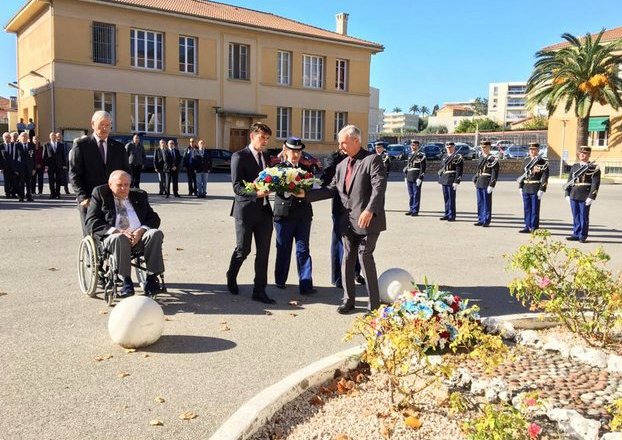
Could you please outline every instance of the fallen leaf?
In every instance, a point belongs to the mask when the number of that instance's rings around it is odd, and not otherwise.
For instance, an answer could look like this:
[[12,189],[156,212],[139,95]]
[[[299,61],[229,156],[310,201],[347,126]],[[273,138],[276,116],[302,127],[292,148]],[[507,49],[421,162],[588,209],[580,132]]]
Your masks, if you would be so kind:
[[310,404],[318,406],[324,405],[325,402],[323,400],[320,395],[314,394],[309,401]]
[[127,353],[132,353],[136,352],[136,349],[134,348],[126,348],[125,351]]
[[272,312],[268,310],[264,310],[264,314],[268,316],[274,315],[273,314]]
[[105,355],[94,357],[95,361],[100,362],[104,360],[107,360],[114,357],[113,356],[112,354],[105,354]]
[[422,426],[422,422],[416,417],[410,416],[405,418],[404,422],[409,428],[414,429],[418,429]]
[[223,321],[225,320],[221,321],[220,320],[220,324],[227,324],[227,321]]
[[411,417],[417,418],[419,416],[419,412],[413,408],[411,407],[409,407],[402,410],[402,414],[404,418]]
[[380,432],[383,438],[388,440],[389,439],[390,439],[394,431],[394,424],[389,421],[387,421],[381,425]]
[[108,310],[100,310],[99,313],[101,315],[105,315],[109,313]]
[[356,383],[361,383],[365,381],[365,375],[364,375],[361,373],[360,373],[356,375],[355,380]]
[[164,397],[158,396],[155,398],[155,402],[160,403],[164,403],[165,401]]
[[299,307],[300,305],[299,301],[293,300],[292,300],[288,302],[289,305],[295,307]]
[[336,369],[333,376],[334,379],[338,378],[342,376],[342,373],[340,369]]
[[347,381],[343,378],[337,383],[337,392],[340,394],[346,394],[349,390],[346,385]]
[[147,353],[144,353],[143,356],[145,358],[147,358],[151,356]]
[[163,422],[160,420],[154,419],[149,422],[149,424],[152,426],[163,426]]
[[57,271],[60,269],[53,267],[51,267],[46,270],[53,271]]
[[195,418],[199,416],[195,413],[191,411],[187,411],[179,415],[179,418],[182,420],[190,420]]
[[0,292],[0,296],[5,296],[9,294],[6,292]]
[[185,249],[178,247],[175,249],[178,251],[182,251]]
[[167,321],[173,321],[171,318],[167,317],[166,316],[164,320]]
[[124,378],[131,375],[129,374],[131,373],[125,372],[119,372],[117,375],[118,378]]
[[330,388],[323,386],[321,386],[320,389],[320,391],[322,394],[329,395],[333,394],[333,390],[330,389]]
[[337,392],[338,388],[338,381],[336,380],[332,380],[327,386],[327,388],[333,392]]
[[291,313],[289,314],[293,317],[297,317],[298,315],[295,313]]
[[337,434],[334,438],[333,436],[333,440],[350,440],[352,439],[348,436],[344,434]]
[[231,329],[228,325],[224,324],[225,325],[221,325],[220,330],[223,331],[230,331]]

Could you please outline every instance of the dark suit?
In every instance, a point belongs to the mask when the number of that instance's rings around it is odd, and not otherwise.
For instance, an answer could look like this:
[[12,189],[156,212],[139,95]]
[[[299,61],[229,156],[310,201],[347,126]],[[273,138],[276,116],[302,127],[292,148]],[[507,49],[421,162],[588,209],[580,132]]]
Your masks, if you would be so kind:
[[97,186],[106,184],[111,173],[116,170],[122,170],[129,172],[128,158],[124,146],[120,143],[110,138],[107,139],[107,151],[105,164],[99,151],[98,142],[92,134],[91,136],[84,136],[75,140],[74,145],[69,154],[69,176],[73,190],[77,195],[78,209],[79,207],[82,224],[84,225],[86,212],[86,208],[79,205],[83,200],[89,199],[93,190]]
[[17,181],[16,183],[17,187],[16,191],[20,200],[24,200],[24,194],[28,200],[32,200],[31,187],[30,182],[35,166],[35,149],[34,144],[28,142],[24,144],[20,142],[14,143],[14,154],[13,167]]
[[[343,239],[345,258],[343,262],[342,270],[345,287],[343,300],[346,305],[353,306],[355,302],[355,263],[358,255],[362,265],[369,297],[368,307],[372,310],[377,308],[380,304],[376,268],[373,254],[380,232],[386,230],[386,220],[384,207],[386,184],[386,169],[380,156],[361,149],[354,157],[343,160],[337,165],[335,175],[331,183],[324,188],[309,191],[307,196],[309,201],[314,201],[330,198],[337,193],[346,212],[341,217],[339,226]],[[372,212],[373,216],[368,227],[362,228],[358,226],[358,220],[361,214],[365,210]],[[348,192],[345,187],[345,179],[351,159],[355,159],[351,174],[351,184]]]
[[125,146],[126,151],[128,155],[128,162],[130,167],[132,180],[131,185],[132,188],[139,188],[141,179],[141,172],[144,164],[146,160],[146,154],[142,142],[137,143],[139,144],[134,144],[134,142],[128,142]]
[[45,164],[48,168],[48,178],[51,198],[60,198],[60,189],[62,180],[63,166],[65,166],[65,146],[62,142],[54,143],[47,142],[44,147],[44,151],[43,155]]
[[[249,193],[245,190],[244,181],[253,182],[257,177],[261,169],[249,146],[233,154],[231,161],[231,179],[235,195],[230,214],[235,218],[236,247],[232,254],[227,276],[227,280],[235,280],[242,264],[251,251],[251,243],[254,235],[256,247],[254,293],[258,295],[265,294],[265,288],[267,284],[267,274],[272,228],[272,210],[267,198],[258,198],[254,192]],[[265,151],[262,155],[264,165],[269,164],[269,158]]]
[[0,161],[4,176],[4,185],[5,195],[7,198],[12,197],[16,194],[16,177],[13,168],[14,144],[10,142],[0,146]]
[[163,195],[166,194],[166,175],[164,171],[165,157],[165,152],[166,148],[159,148],[154,152],[154,166],[155,170],[158,175],[159,185],[159,195]]
[[197,166],[197,161],[194,156],[199,151],[197,147],[189,147],[185,151],[183,157],[183,166],[186,168],[188,184],[188,195],[194,195],[197,191],[197,180],[196,176]]
[[163,170],[166,174],[166,195],[169,196],[172,182],[173,192],[176,197],[179,197],[178,188],[178,179],[180,166],[182,159],[179,149],[176,147],[171,149],[166,148],[164,152],[164,163]]

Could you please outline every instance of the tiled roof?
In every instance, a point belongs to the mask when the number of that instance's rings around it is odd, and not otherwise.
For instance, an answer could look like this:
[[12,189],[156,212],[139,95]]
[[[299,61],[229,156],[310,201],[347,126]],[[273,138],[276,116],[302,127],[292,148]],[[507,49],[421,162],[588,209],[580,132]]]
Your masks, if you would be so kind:
[[206,0],[99,0],[103,3],[109,3],[123,5],[197,17],[238,25],[249,26],[312,37],[361,46],[367,47],[376,52],[384,50],[383,46],[377,43],[343,35],[269,13]]
[[[608,42],[620,39],[622,39],[622,27],[618,27],[613,29],[607,30],[602,35],[601,42]],[[542,49],[548,51],[561,49],[570,45],[567,41],[566,41],[552,45],[548,46]],[[591,33],[593,38],[600,32]]]

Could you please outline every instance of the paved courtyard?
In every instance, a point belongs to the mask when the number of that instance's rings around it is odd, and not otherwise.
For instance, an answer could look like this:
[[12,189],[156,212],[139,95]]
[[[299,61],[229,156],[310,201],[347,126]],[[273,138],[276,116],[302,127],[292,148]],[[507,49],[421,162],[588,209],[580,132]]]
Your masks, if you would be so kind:
[[[100,298],[85,298],[77,289],[76,252],[81,238],[78,215],[72,200],[39,200],[26,205],[0,198],[0,397],[0,439],[205,439],[244,402],[259,391],[313,361],[348,347],[341,339],[354,317],[335,313],[342,292],[329,285],[330,201],[316,203],[311,239],[316,295],[301,300],[297,294],[295,271],[289,274],[290,286],[285,292],[270,286],[267,293],[278,301],[270,307],[251,301],[252,254],[240,273],[241,294],[236,298],[226,292],[224,275],[235,240],[230,212],[232,192],[228,174],[211,175],[207,201],[194,198],[168,199],[152,195],[151,200],[162,219],[168,293],[159,297],[167,319],[163,336],[155,345],[131,354],[111,343],[107,331],[108,308]],[[403,182],[395,174],[388,186],[386,207],[389,230],[381,235],[375,255],[379,273],[393,266],[407,269],[421,282],[424,276],[480,303],[483,316],[524,310],[508,295],[506,287],[513,275],[505,271],[504,254],[512,252],[529,237],[517,232],[522,226],[522,205],[514,178],[499,182],[494,194],[492,227],[475,228],[475,190],[467,178],[458,191],[458,215],[456,223],[441,222],[442,197],[439,185],[425,181],[420,217],[404,217],[407,195]],[[603,185],[592,211],[590,236],[587,244],[572,244],[588,251],[602,245],[612,257],[609,267],[618,270],[622,267],[622,185]],[[570,211],[559,182],[552,182],[542,202],[541,225],[560,239],[570,232]],[[147,175],[149,182],[142,186],[151,193],[158,191],[152,175]],[[189,421],[178,418],[186,410],[199,416]],[[359,288],[359,307],[366,304],[364,288]],[[149,426],[152,419],[162,420],[164,426]],[[270,268],[273,272],[275,253],[272,246]],[[299,308],[287,304],[291,300],[300,300]]]

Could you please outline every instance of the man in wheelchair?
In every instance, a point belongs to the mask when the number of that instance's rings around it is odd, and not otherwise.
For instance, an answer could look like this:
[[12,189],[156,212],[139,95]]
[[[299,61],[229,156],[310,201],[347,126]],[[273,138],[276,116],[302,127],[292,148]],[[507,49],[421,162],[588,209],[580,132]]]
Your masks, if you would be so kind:
[[94,187],[85,220],[86,230],[101,243],[104,250],[110,253],[113,273],[118,274],[123,283],[116,297],[123,298],[134,294],[134,288],[131,276],[131,261],[132,253],[143,251],[147,270],[146,284],[144,290],[146,295],[152,296],[159,292],[160,287],[157,276],[165,271],[162,253],[163,232],[159,230],[160,218],[149,204],[147,193],[138,189],[130,190],[131,176],[123,170],[116,170],[111,173],[107,184]]

